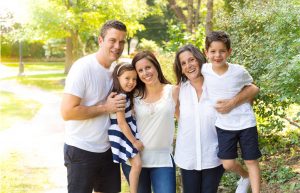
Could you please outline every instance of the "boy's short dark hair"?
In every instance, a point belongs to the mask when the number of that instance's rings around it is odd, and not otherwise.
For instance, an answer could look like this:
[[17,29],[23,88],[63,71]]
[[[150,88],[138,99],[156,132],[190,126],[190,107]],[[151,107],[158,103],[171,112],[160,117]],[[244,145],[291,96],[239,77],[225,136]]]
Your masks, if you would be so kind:
[[112,28],[122,31],[127,32],[127,29],[125,24],[120,21],[116,20],[110,20],[103,24],[103,25],[100,30],[100,34],[99,35],[103,38],[105,37],[108,30]]
[[213,31],[207,35],[205,41],[205,46],[206,50],[208,50],[212,42],[218,41],[223,42],[228,50],[231,48],[231,41],[228,34],[226,32],[222,31]]

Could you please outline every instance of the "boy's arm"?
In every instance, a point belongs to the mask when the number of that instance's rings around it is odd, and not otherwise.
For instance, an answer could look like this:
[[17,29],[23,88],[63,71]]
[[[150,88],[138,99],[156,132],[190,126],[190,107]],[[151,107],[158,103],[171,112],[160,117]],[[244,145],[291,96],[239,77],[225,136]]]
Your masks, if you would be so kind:
[[257,94],[259,93],[259,89],[256,85],[252,84],[248,86],[245,86],[236,96],[231,99],[221,100],[217,101],[215,108],[219,113],[224,114],[228,113],[234,108],[246,102],[252,102]]
[[61,105],[61,112],[62,116],[65,121],[72,120],[83,120],[93,118],[102,114],[110,113],[113,112],[122,111],[125,109],[125,105],[126,101],[124,97],[118,96],[116,96],[116,93],[111,93],[108,97],[104,104],[99,104],[92,106],[85,106],[81,105],[81,98],[74,95],[68,94],[64,94],[63,97]]
[[134,147],[140,151],[144,150],[143,149],[143,144],[137,139],[136,139],[132,133],[130,128],[127,122],[126,121],[125,117],[125,113],[124,111],[120,111],[116,113],[118,124],[122,132],[125,136],[132,144]]

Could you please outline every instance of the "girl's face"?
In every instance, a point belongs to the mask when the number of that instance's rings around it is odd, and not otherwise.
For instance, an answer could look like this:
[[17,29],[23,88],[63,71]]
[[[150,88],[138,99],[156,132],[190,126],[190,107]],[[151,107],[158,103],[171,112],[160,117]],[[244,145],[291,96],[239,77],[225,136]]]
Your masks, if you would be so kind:
[[223,42],[219,41],[215,41],[211,43],[208,49],[207,51],[206,49],[206,55],[209,61],[216,67],[221,67],[226,66],[227,59],[230,55],[231,53],[231,49],[228,50],[226,46]]
[[127,93],[132,91],[135,87],[137,82],[137,74],[135,70],[130,70],[132,71],[124,71],[118,78],[120,85],[123,91]]
[[141,80],[141,81],[145,83],[145,85],[152,85],[159,81],[158,77],[158,73],[155,67],[152,62],[151,62],[145,58],[140,60],[136,63],[135,67],[138,75]]
[[197,60],[190,51],[184,51],[179,55],[179,59],[182,70],[182,73],[191,81],[196,79],[200,77],[201,73],[201,70],[199,64]]

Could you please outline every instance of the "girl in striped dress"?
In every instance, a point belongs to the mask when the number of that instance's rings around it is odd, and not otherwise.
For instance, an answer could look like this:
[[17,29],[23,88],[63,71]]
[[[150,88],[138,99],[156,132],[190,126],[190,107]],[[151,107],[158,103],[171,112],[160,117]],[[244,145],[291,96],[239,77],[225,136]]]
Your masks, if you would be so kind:
[[141,158],[138,152],[143,150],[143,143],[139,140],[135,121],[132,116],[133,102],[133,94],[137,81],[137,74],[134,67],[129,63],[120,63],[115,67],[112,75],[113,79],[113,83],[112,87],[111,92],[115,92],[122,95],[126,95],[126,106],[125,111],[115,113],[110,115],[111,125],[108,131],[109,138],[113,155],[113,161],[116,163],[121,163],[126,162],[128,159],[132,167],[129,175],[130,189],[130,193],[137,193],[138,182],[142,164],[141,162]]

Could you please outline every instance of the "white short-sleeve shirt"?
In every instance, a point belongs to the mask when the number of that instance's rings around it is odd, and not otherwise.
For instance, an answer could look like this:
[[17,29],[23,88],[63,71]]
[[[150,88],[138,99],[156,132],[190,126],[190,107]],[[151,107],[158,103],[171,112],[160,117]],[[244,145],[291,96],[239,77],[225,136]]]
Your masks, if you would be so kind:
[[[205,82],[204,84],[207,90],[207,94],[211,105],[214,106],[218,100],[225,99],[230,99],[237,95],[241,91],[244,86],[250,85],[253,81],[251,75],[247,72],[245,68],[239,65],[235,64],[229,64],[228,70],[224,74],[220,75],[217,74],[213,71],[211,63],[207,63],[202,65],[201,73],[203,74]],[[245,103],[235,108],[227,114],[223,114],[217,113],[217,119],[215,125],[220,128],[226,130],[240,130],[252,127],[256,125],[255,115],[251,106],[249,103]]]
[[[105,68],[100,64],[98,62],[95,54],[91,54],[80,59],[75,62],[72,66],[69,72],[67,77],[65,86],[64,93],[70,94],[81,98],[81,105],[88,106],[92,106],[98,103],[105,101],[112,84],[111,71]],[[107,151],[110,147],[108,139],[108,129],[110,126],[110,122],[109,115],[104,114],[96,117],[84,120],[72,120],[66,121],[65,126],[65,140],[66,144],[74,146],[87,151],[95,152],[99,153]]]

